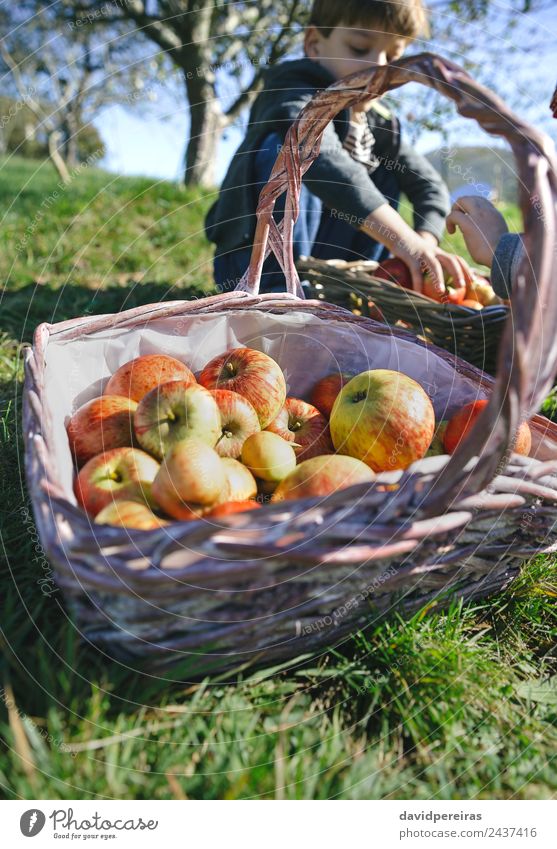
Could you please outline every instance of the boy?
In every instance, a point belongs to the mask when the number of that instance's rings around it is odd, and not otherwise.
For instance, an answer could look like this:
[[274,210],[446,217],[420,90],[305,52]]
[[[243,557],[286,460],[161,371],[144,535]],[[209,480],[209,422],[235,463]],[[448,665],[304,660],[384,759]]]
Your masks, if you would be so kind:
[[[428,271],[439,290],[444,290],[442,267],[462,286],[467,269],[463,261],[438,249],[450,203],[447,189],[433,166],[400,139],[399,122],[376,100],[363,112],[343,110],[328,126],[323,135],[321,152],[304,177],[300,202],[300,215],[294,230],[294,259],[305,254],[320,258],[383,260],[391,252],[409,265],[415,290],[422,291],[423,273]],[[207,215],[206,234],[216,245],[214,268],[216,284],[223,290],[233,289],[249,263],[256,221],[255,214],[259,192],[266,183],[289,126],[314,93],[346,75],[376,64],[382,65],[400,58],[409,42],[427,31],[426,14],[421,0],[314,0],[304,40],[305,58],[282,63],[267,70],[263,91],[257,96],[250,113],[246,138],[233,158],[218,197]],[[283,276],[274,255],[264,264],[261,291],[283,291]],[[414,231],[396,211],[401,191],[405,193],[414,207]],[[274,207],[281,217],[284,207],[284,194]]]

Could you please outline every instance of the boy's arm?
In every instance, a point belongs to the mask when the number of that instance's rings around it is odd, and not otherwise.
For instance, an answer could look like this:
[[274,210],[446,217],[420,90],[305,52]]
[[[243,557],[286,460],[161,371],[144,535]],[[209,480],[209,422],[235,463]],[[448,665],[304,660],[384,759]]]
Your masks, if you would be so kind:
[[445,219],[450,209],[450,198],[448,190],[440,175],[426,158],[412,149],[405,142],[401,142],[396,164],[396,174],[400,188],[413,205],[414,223],[414,228],[417,232],[430,234],[440,243],[445,227]]
[[316,195],[333,214],[357,228],[361,227],[369,214],[388,202],[386,198],[373,183],[365,166],[353,159],[343,146],[333,124],[331,122],[324,131],[319,155],[304,176],[304,183],[312,193]]
[[[357,228],[361,226],[368,214],[387,202],[386,198],[374,185],[365,166],[353,159],[343,146],[333,122],[329,122],[323,133],[319,155],[303,177],[304,182],[308,189],[319,198],[328,209]],[[287,131],[302,109],[315,93],[315,89],[292,89],[275,108],[272,122],[269,121],[268,132],[278,132],[284,139]]]

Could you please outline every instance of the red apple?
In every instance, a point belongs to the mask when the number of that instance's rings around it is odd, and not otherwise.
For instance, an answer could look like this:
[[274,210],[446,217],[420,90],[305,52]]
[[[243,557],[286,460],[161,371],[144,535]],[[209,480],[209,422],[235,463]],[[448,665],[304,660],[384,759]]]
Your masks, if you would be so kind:
[[261,428],[265,428],[276,416],[284,404],[286,397],[286,386],[284,376],[278,364],[266,354],[250,348],[237,348],[217,357],[208,363],[199,376],[199,383],[209,389],[225,389],[234,391],[245,397],[252,405],[258,416]]
[[152,495],[165,512],[177,519],[188,519],[199,513],[199,508],[212,506],[222,500],[228,500],[229,491],[227,478],[222,461],[214,449],[200,439],[190,437],[172,445],[166,454],[152,485]]
[[277,417],[268,426],[266,430],[277,434],[288,442],[295,443],[293,446],[298,460],[307,459],[316,456],[333,452],[327,419],[312,405],[302,400],[293,398],[287,398],[284,406]]
[[478,301],[466,298],[460,303],[460,305],[467,308],[477,310],[482,310],[483,308],[482,304]]
[[345,455],[334,454],[319,456],[303,461],[288,475],[280,482],[271,498],[272,502],[309,497],[326,496],[336,491],[353,485],[372,481],[375,476],[368,466],[359,460]]
[[434,412],[430,399],[420,384],[402,372],[384,369],[365,371],[348,382],[335,401],[330,421],[331,437],[336,450],[362,460],[375,472],[407,468],[413,462],[424,457],[431,443],[435,426]]
[[242,501],[229,501],[218,505],[210,509],[204,516],[206,518],[216,518],[223,517],[240,512],[250,511],[251,510],[260,508],[262,506],[254,500],[244,500]]
[[453,278],[449,276],[444,280],[445,284],[445,291],[434,285],[433,281],[430,275],[426,273],[423,278],[423,294],[437,302],[444,303],[450,303],[459,306],[466,297],[466,285],[455,287]]
[[221,434],[215,446],[217,453],[222,457],[239,458],[245,439],[253,433],[260,431],[259,419],[251,403],[245,398],[236,392],[223,389],[211,390],[219,410],[221,419]]
[[70,447],[78,465],[107,450],[119,447],[132,446],[134,441],[133,416],[138,404],[128,397],[105,395],[83,404],[72,416],[67,425],[67,431]]
[[377,278],[386,280],[399,285],[407,289],[412,289],[412,278],[410,270],[406,264],[401,260],[397,258],[392,258],[382,261],[379,266],[372,272],[372,276]]
[[337,372],[326,376],[318,381],[314,386],[311,392],[310,399],[311,402],[328,420],[337,396],[344,385],[350,380],[353,375]]
[[[448,454],[453,454],[461,440],[466,437],[474,425],[478,417],[488,404],[488,399],[479,399],[465,405],[452,416],[447,425],[443,439],[444,448]],[[519,426],[513,450],[515,453],[528,456],[531,448],[531,432],[528,423],[524,422]]]
[[79,504],[90,514],[95,516],[107,505],[117,499],[151,501],[151,485],[159,468],[159,463],[149,455],[138,449],[123,447],[107,451],[91,459],[83,466],[74,482],[74,491]]
[[452,277],[448,277],[446,280],[446,295],[442,297],[441,301],[445,300],[451,304],[460,305],[462,304],[466,297],[466,284],[458,287],[454,285],[454,281]]
[[222,458],[222,462],[229,485],[229,497],[231,501],[243,501],[251,499],[255,497],[257,493],[257,484],[254,477],[248,468],[238,461],[232,458]]
[[296,456],[293,448],[289,443],[276,434],[269,431],[262,431],[247,438],[242,449],[242,461],[250,470],[255,477],[269,481],[281,481],[296,465]]
[[142,530],[149,530],[166,526],[169,522],[156,516],[153,512],[146,504],[136,501],[120,500],[116,500],[104,507],[95,518],[95,523],[100,524],[106,524]]
[[159,385],[175,380],[180,380],[194,385],[197,381],[190,369],[183,363],[171,356],[160,354],[153,354],[140,356],[124,364],[112,375],[107,384],[104,394],[115,395],[124,395],[138,402],[150,391]]
[[139,403],[134,418],[134,426],[137,439],[142,447],[157,458],[162,459],[170,447],[179,442],[191,437],[197,438],[213,447],[221,435],[221,421],[216,401],[210,392],[198,384],[191,385],[188,381],[173,381],[161,385],[150,391]]
[[431,277],[427,272],[423,276],[423,285],[422,294],[437,302],[441,303],[444,299],[447,300],[448,296],[445,290],[436,285]]

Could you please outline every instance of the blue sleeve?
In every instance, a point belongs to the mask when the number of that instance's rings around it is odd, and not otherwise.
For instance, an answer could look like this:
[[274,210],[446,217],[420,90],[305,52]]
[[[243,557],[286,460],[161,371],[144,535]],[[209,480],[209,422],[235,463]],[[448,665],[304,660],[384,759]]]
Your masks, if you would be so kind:
[[495,249],[491,271],[491,284],[496,294],[503,299],[510,299],[512,287],[525,251],[521,235],[509,233],[502,236]]

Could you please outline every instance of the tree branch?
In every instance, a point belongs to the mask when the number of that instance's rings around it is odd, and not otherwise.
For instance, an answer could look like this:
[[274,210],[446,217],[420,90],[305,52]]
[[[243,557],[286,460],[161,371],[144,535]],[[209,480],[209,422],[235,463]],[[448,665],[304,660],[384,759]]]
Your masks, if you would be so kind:
[[250,106],[261,88],[263,79],[263,69],[260,68],[256,74],[249,88],[244,89],[238,96],[229,108],[225,112],[225,126],[229,126],[245,107]]

